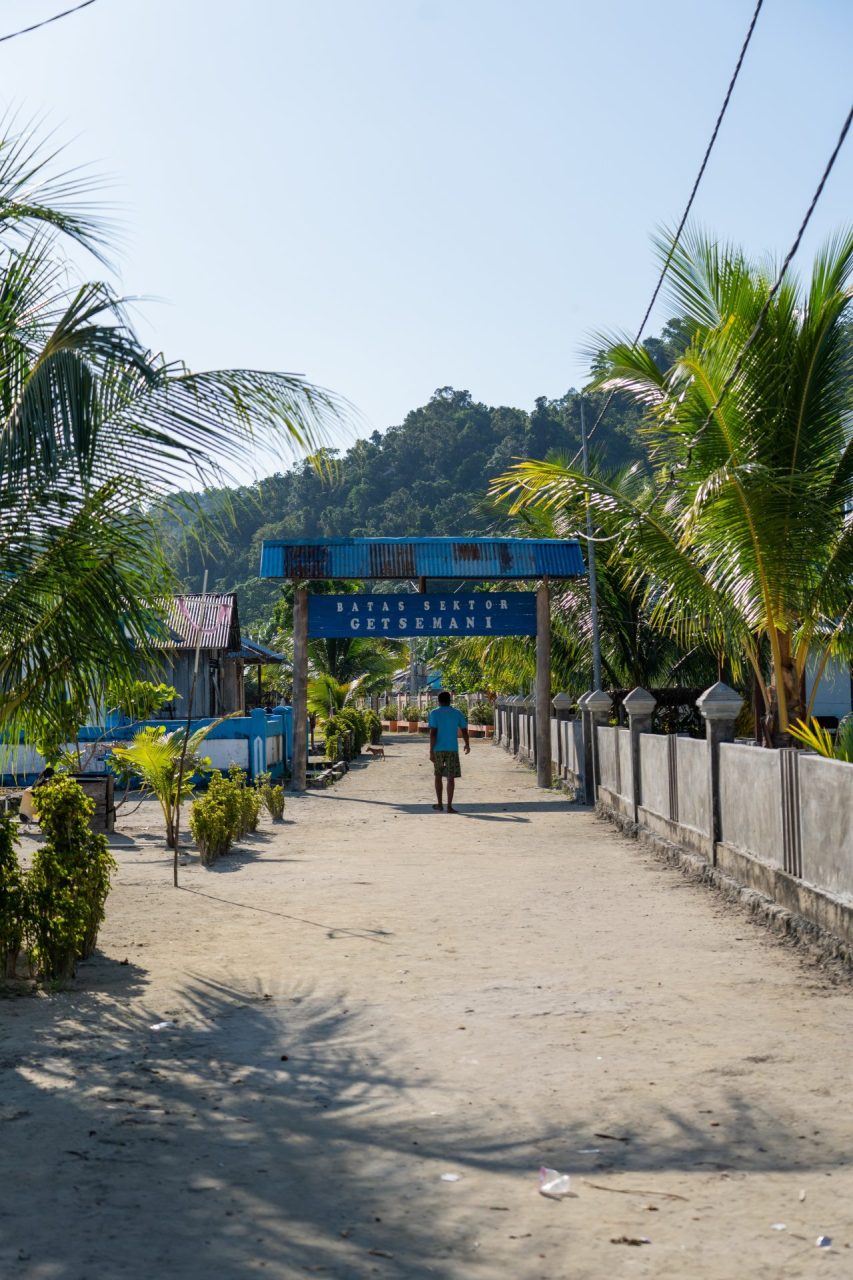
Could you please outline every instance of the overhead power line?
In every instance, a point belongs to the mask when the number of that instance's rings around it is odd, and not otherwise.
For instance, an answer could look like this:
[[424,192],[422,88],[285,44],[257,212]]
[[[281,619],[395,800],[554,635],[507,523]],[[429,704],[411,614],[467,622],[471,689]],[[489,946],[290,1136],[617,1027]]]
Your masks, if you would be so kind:
[[690,452],[719,410],[725,397],[742,369],[744,360],[759,334],[773,301],[800,246],[803,237],[853,122],[853,106],[848,113],[838,138],[792,244],[789,249],[752,329],[741,350],[730,373],[723,384],[719,395],[708,416],[691,441],[689,447]]
[[82,0],[82,2],[71,8],[54,15],[47,19],[1,37],[0,38],[0,43],[8,41],[48,25],[68,16],[94,3],[96,0]]
[[[760,13],[764,0],[757,0],[752,17],[701,163],[684,210],[650,300],[633,342],[634,347],[638,344],[659,294],[688,218],[724,118]],[[616,393],[615,388],[609,394],[586,439],[591,440],[606,414]],[[572,467],[581,455],[580,449],[572,460]]]

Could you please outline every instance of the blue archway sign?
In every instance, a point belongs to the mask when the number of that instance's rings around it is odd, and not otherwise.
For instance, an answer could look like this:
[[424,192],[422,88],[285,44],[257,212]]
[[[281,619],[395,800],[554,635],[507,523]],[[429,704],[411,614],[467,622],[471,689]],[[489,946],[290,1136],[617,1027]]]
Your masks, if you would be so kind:
[[[308,637],[370,636],[405,639],[430,636],[493,635],[536,635],[536,702],[541,708],[550,706],[550,627],[549,580],[579,578],[587,573],[577,539],[471,538],[339,538],[335,539],[277,539],[263,542],[260,578],[288,579],[294,584],[293,737],[291,786],[298,792],[306,787]],[[418,585],[417,594],[369,594],[309,597],[306,583],[319,579],[343,581],[407,580]],[[508,591],[427,593],[427,584],[443,581],[456,585],[480,581],[538,583],[537,593]],[[537,780],[541,787],[551,784],[550,715],[545,713],[536,719]]]
[[536,593],[514,592],[471,592],[463,594],[408,594],[308,595],[308,638],[377,637],[388,639],[425,638],[429,636],[496,635],[536,635]]

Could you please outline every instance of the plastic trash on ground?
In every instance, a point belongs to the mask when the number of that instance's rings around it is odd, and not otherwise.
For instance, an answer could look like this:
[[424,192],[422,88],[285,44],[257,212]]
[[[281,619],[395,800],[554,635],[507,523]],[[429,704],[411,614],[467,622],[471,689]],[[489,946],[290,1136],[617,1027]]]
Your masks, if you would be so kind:
[[544,1166],[539,1169],[539,1193],[548,1198],[559,1199],[573,1195],[571,1191],[571,1180],[569,1175],[563,1174],[556,1170]]
[[816,1247],[826,1249],[830,1248],[832,1244],[832,1239],[824,1234],[816,1238]]
[[154,1031],[160,1031],[175,1026],[173,1021],[166,1020],[151,1025],[150,1029]]
[[447,1182],[456,1182],[460,1180],[461,1175],[454,1173],[445,1173],[440,1176],[440,1180]]

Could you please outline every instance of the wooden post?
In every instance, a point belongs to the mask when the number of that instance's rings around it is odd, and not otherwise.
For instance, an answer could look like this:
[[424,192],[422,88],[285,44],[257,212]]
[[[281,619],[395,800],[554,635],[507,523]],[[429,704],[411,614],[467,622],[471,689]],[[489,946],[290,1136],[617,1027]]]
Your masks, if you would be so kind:
[[544,578],[537,589],[536,677],[536,751],[537,785],[543,788],[550,788],[552,781],[551,748],[551,702],[550,605],[548,579]]
[[296,585],[294,593],[293,631],[293,670],[292,693],[293,721],[293,750],[291,766],[291,791],[298,792],[305,791],[307,772],[307,742],[306,721],[307,717],[308,603],[307,588]]

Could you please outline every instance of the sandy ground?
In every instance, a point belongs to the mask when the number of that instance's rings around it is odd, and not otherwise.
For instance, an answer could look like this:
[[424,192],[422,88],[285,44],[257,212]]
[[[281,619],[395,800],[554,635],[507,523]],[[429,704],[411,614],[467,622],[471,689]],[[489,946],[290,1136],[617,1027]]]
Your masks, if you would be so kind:
[[[128,1280],[324,1276],[467,1280],[608,1277],[850,1277],[853,1273],[853,1111],[850,1106],[853,987],[837,985],[707,890],[688,884],[583,810],[535,789],[533,776],[490,744],[475,743],[459,788],[460,816],[434,815],[425,745],[397,739],[386,760],[356,769],[334,789],[290,802],[287,823],[263,831],[211,871],[186,864],[175,892],[153,805],[127,819],[115,844],[120,865],[98,954],[65,992],[0,1000],[0,1144],[4,1173],[0,1210],[0,1274],[6,1280]],[[541,1163],[571,1174],[576,1198],[550,1202],[536,1192]],[[821,1234],[833,1237],[830,1251],[815,1248]]]

